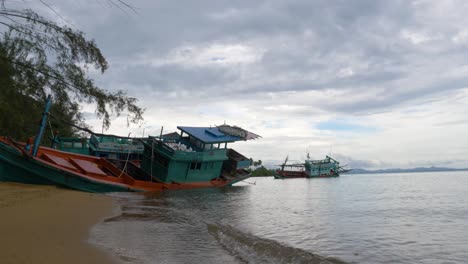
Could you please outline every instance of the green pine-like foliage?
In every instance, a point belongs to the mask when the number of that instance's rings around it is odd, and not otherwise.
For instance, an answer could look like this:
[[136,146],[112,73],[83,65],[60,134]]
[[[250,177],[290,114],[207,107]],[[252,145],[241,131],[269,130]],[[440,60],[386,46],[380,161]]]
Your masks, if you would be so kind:
[[0,11],[0,135],[12,136],[22,140],[26,137],[35,134],[47,94],[52,96],[51,123],[48,129],[59,130],[61,135],[66,136],[72,135],[77,132],[58,120],[64,120],[80,126],[85,126],[83,117],[80,113],[80,103],[96,104],[96,115],[103,119],[103,124],[106,129],[110,126],[111,117],[127,113],[129,122],[137,123],[143,120],[142,114],[144,110],[138,106],[136,98],[127,96],[125,91],[110,91],[97,87],[87,75],[88,67],[93,67],[103,73],[108,67],[108,63],[93,40],[86,39],[83,33],[68,27],[59,25],[40,16],[31,10],[14,10],[6,8],[3,1]]

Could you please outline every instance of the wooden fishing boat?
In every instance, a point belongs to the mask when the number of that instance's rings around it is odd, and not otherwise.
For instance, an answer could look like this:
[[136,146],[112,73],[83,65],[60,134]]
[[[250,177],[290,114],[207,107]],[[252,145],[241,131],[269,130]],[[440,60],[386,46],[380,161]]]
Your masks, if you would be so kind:
[[[45,147],[39,147],[37,156],[32,156],[27,152],[23,150],[24,144],[19,143],[5,137],[0,137],[0,179],[4,181],[10,181],[35,184],[52,184],[89,192],[145,191],[170,190],[198,188],[220,187],[233,184],[234,180],[227,179],[218,177],[205,182],[165,183],[161,182],[155,177],[149,175],[132,163],[128,167],[127,172],[118,167],[124,161],[113,161],[103,158],[64,152]],[[130,171],[134,172],[130,177]],[[241,180],[244,178],[240,178],[236,180]]]
[[174,182],[181,183],[195,182],[199,183],[208,182],[212,179],[217,178],[222,178],[234,183],[247,178],[251,176],[246,170],[250,165],[250,160],[232,149],[228,148],[228,144],[237,141],[255,139],[259,136],[245,130],[241,136],[238,127],[231,127],[235,133],[231,133],[226,129],[227,125],[223,125],[218,127],[187,127],[179,126],[178,128],[181,132],[177,136],[152,138],[153,140],[144,142],[144,149],[143,158],[141,162],[141,168],[149,174],[154,175],[163,182],[168,183]]
[[348,171],[344,169],[344,166],[340,166],[339,162],[327,155],[326,158],[321,160],[312,160],[308,157],[304,163],[294,164],[287,164],[288,157],[286,158],[284,163],[280,165],[280,169],[277,169],[274,176],[276,179],[299,178],[308,178],[331,177],[338,177],[342,173]]
[[250,177],[244,168],[243,156],[236,155],[236,160],[228,157],[227,142],[257,138],[255,134],[248,132],[245,137],[233,136],[222,133],[218,128],[192,128],[186,127],[180,128],[187,134],[184,138],[181,133],[179,140],[168,141],[164,138],[151,138],[144,142],[144,155],[141,168],[138,163],[127,160],[116,160],[61,151],[52,148],[38,147],[41,139],[46,122],[50,101],[48,101],[38,133],[33,144],[17,142],[9,137],[0,137],[0,180],[37,184],[52,184],[89,192],[149,191],[218,187],[230,185]]
[[274,175],[275,179],[296,178],[307,178],[307,175],[304,169],[304,165],[302,164],[284,164],[286,165],[281,165],[281,169],[276,170]]

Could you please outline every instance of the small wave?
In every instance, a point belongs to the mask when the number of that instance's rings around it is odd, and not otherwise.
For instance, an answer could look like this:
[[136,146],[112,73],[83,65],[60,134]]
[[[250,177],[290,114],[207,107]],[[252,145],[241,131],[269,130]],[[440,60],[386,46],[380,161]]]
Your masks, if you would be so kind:
[[208,231],[225,249],[238,258],[246,263],[297,263],[320,264],[344,264],[347,263],[334,258],[324,257],[311,253],[302,249],[287,246],[273,240],[260,238],[253,235],[244,233],[230,226],[207,224]]
[[155,217],[154,216],[150,214],[132,213],[121,213],[121,214],[108,218],[104,219],[104,223],[119,221],[128,220],[151,220]]

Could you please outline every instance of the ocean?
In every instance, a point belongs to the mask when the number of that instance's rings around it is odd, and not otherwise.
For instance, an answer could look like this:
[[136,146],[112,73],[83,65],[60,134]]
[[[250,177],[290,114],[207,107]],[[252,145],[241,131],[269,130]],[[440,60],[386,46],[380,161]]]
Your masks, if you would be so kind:
[[250,178],[246,182],[222,189],[204,189],[150,193],[112,193],[119,206],[115,214],[93,228],[91,232],[91,242],[120,259],[124,263],[339,263],[468,263],[468,172],[438,172],[434,173],[419,173],[344,175],[334,178],[276,180],[271,177]]

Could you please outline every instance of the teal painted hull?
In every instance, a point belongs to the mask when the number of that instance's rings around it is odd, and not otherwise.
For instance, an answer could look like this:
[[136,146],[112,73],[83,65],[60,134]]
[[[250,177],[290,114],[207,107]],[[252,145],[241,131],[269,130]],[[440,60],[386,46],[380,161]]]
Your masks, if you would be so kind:
[[0,181],[16,182],[20,183],[33,184],[47,184],[49,185],[53,183],[38,176],[33,172],[29,171],[22,167],[23,163],[27,160],[22,155],[22,154],[15,149],[0,143]]
[[24,156],[19,151],[0,142],[0,181],[6,181],[33,184],[39,184],[56,185],[83,191],[100,193],[107,192],[134,191],[140,191],[137,189],[130,189],[127,186],[98,181],[83,177],[58,168],[53,167],[36,160]]
[[[241,180],[245,179],[250,175],[242,173],[236,177],[231,177],[225,180],[219,179],[207,182],[197,183],[173,183],[167,184],[155,181],[149,181],[142,179],[137,175],[131,176],[123,172],[108,161],[101,161],[97,158],[67,153],[45,148],[39,152],[41,152],[40,158],[33,158],[25,155],[15,147],[0,140],[0,181],[7,181],[34,184],[43,184],[54,185],[82,191],[99,193],[116,192],[129,192],[173,190],[220,187],[233,184]],[[88,175],[77,172],[72,169],[66,169],[67,161],[64,159],[60,159],[60,155],[68,157],[71,162],[79,163],[80,157],[84,164],[82,168]],[[97,169],[99,161],[103,170],[109,170],[106,174],[99,176],[92,176],[92,171]],[[55,164],[46,160],[53,160],[55,159]],[[87,163],[84,161],[92,159]],[[56,157],[52,154],[56,152]]]

